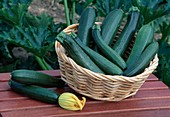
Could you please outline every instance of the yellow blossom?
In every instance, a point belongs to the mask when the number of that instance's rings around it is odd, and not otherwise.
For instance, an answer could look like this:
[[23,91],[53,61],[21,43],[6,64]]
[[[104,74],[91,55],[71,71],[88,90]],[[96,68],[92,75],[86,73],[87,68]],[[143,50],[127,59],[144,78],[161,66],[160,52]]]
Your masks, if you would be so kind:
[[59,96],[58,102],[61,107],[68,110],[82,110],[85,104],[86,100],[86,98],[84,97],[82,97],[82,100],[79,100],[77,96],[71,93],[65,92],[67,93],[64,93]]

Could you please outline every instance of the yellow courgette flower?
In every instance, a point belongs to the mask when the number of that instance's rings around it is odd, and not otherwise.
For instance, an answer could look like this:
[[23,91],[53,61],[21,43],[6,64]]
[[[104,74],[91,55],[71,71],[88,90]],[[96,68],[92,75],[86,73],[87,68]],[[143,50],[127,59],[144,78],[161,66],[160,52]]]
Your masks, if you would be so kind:
[[77,96],[71,93],[65,92],[67,93],[62,93],[59,97],[58,102],[61,107],[68,110],[82,110],[85,104],[86,100],[86,98],[84,97],[82,97],[82,100],[79,100]]

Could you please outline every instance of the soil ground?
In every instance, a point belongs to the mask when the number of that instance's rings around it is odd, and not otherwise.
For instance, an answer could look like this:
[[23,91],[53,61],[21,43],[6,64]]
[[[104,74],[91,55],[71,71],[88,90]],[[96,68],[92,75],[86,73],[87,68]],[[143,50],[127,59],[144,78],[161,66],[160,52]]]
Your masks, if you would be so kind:
[[48,14],[54,18],[54,22],[58,23],[61,22],[65,22],[64,6],[61,4],[59,4],[59,1],[61,0],[33,0],[29,8],[29,11],[35,14],[37,14],[37,15],[42,13],[43,12],[47,13]]

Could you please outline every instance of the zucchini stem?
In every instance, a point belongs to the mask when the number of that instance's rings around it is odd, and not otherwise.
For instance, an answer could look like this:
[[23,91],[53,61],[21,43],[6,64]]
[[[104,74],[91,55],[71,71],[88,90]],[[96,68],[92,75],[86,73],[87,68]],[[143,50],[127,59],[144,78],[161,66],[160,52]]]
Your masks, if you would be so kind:
[[100,31],[101,31],[101,29],[99,25],[98,24],[94,24],[92,28],[92,29],[96,29]]
[[75,1],[73,1],[72,4],[72,24],[76,23],[75,22]]
[[45,58],[41,58],[35,55],[35,58],[40,66],[43,70],[53,70],[53,68],[43,59]]
[[65,14],[67,26],[71,25],[70,24],[69,12],[67,0],[64,0],[64,2]]
[[42,58],[42,61],[45,66],[46,66],[47,70],[53,70],[53,68],[46,62],[44,58]]

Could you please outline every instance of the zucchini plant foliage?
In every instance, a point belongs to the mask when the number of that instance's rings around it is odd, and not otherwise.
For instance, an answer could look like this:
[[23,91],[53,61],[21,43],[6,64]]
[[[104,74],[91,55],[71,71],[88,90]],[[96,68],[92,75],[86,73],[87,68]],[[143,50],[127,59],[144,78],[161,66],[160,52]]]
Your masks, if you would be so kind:
[[[0,43],[1,41],[0,49],[2,58],[7,59],[16,59],[11,55],[11,51],[12,47],[21,47],[25,49],[26,51],[31,52],[34,56],[39,57],[38,62],[43,69],[43,65],[41,60],[45,61],[44,60],[44,58],[47,58],[46,53],[50,52],[50,51],[54,52],[54,48],[53,47],[55,39],[55,36],[66,26],[60,23],[56,25],[53,21],[53,18],[45,14],[38,15],[34,15],[29,12],[28,13],[28,8],[33,0],[2,0],[0,3]],[[2,59],[0,60],[1,64],[3,65]]]
[[168,0],[132,0],[132,3],[133,5],[138,7],[140,11],[143,16],[144,20],[144,24],[146,24],[156,19],[169,13],[170,11],[170,1]]
[[159,60],[159,64],[157,68],[157,73],[156,71],[155,75],[168,86],[170,87],[170,22],[169,22],[165,20],[164,21],[164,22],[160,24],[160,29],[162,36],[162,38],[158,41],[160,46],[158,47],[160,47],[158,53]]

